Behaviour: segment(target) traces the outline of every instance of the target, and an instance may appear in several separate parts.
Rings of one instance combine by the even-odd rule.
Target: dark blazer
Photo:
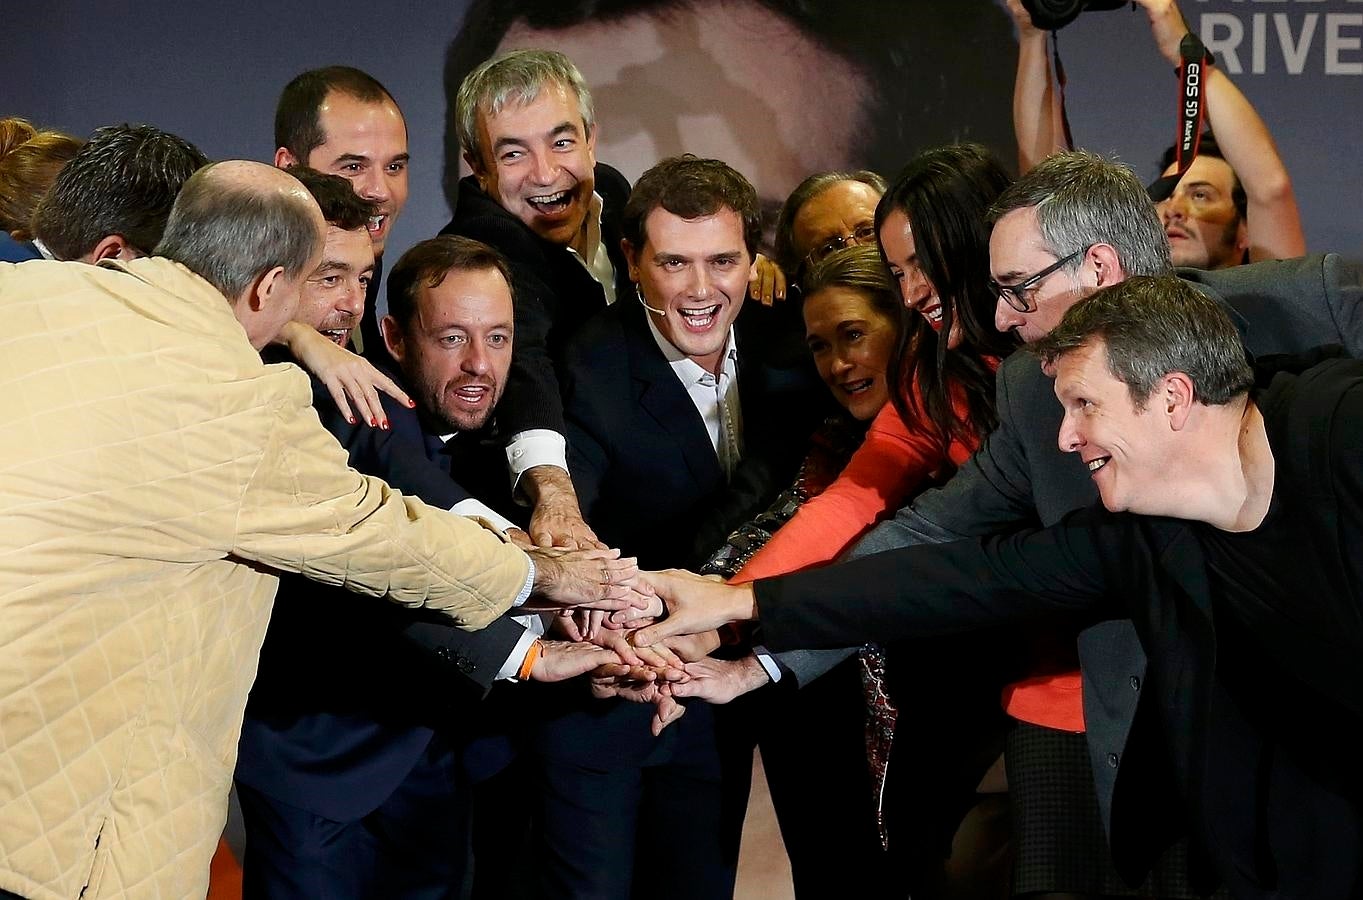
[[[756,584],[764,637],[771,648],[834,646],[876,639],[924,636],[1057,615],[1125,616],[1153,662],[1137,689],[1146,694],[1125,762],[1112,756],[1111,767],[1171,766],[1183,803],[1168,804],[1169,792],[1152,779],[1159,807],[1133,792],[1123,773],[1114,807],[1105,808],[1116,861],[1130,863],[1133,842],[1158,851],[1178,834],[1186,808],[1235,896],[1356,897],[1363,888],[1363,779],[1350,736],[1363,726],[1363,568],[1355,551],[1363,528],[1363,362],[1337,359],[1297,376],[1279,376],[1258,399],[1275,459],[1274,524],[1263,526],[1292,534],[1304,557],[1282,563],[1301,566],[1303,590],[1284,596],[1251,596],[1217,578],[1207,540],[1216,530],[1203,523],[1108,513],[1099,505],[1069,514],[1049,529],[940,545],[902,548],[836,567]]]
[[[384,269],[383,256],[375,258],[375,265],[368,288],[359,326],[362,355],[379,367],[390,370],[396,369],[397,365],[389,353],[382,336],[378,306]]]
[[[743,457],[730,480],[725,477],[703,421],[649,329],[645,311],[631,290],[580,330],[566,348],[563,381],[570,469],[585,518],[601,540],[639,558],[641,567],[695,566],[718,546],[731,529],[764,508],[792,480],[820,407],[807,373],[768,364],[774,334],[766,309],[746,303],[737,322],[738,386],[743,422]],[[580,686],[558,685],[541,692],[542,710],[533,732],[543,790],[544,840],[558,851],[544,854],[544,894],[565,897],[627,896],[626,874],[637,888],[661,876],[668,896],[726,896],[731,895],[741,822],[729,800],[737,789],[744,797],[753,753],[737,709],[721,711],[704,703],[689,703],[686,716],[655,739],[649,728],[653,706],[618,700],[593,700]],[[656,821],[683,832],[690,844],[654,859],[648,825]]]
[[[475,633],[456,628],[440,618],[384,604],[364,603],[343,589],[324,586],[296,576],[283,577],[244,718],[236,779],[284,803],[336,821],[355,821],[378,807],[407,776],[438,728],[457,722],[456,743],[478,733],[481,700],[525,629],[507,617]],[[479,492],[479,499],[506,515],[509,486],[500,442],[460,434],[454,459],[412,411],[384,397],[391,431],[346,423],[323,387],[314,379],[314,403],[325,426],[348,451],[352,468],[385,478],[392,486],[443,509],[472,496],[450,476],[451,467]],[[478,760],[479,769],[496,768],[496,760]],[[510,754],[507,747],[484,747],[495,755]]]
[[[808,372],[764,364],[771,340],[767,310],[755,303],[746,303],[736,323],[740,398],[744,425],[744,459],[727,485],[702,419],[649,331],[643,309],[631,292],[584,327],[566,348],[564,380],[570,469],[585,519],[602,541],[638,558],[641,568],[696,566],[737,526],[757,513],[792,480],[821,407]],[[599,760],[606,746],[614,763],[627,768],[710,724],[710,710],[702,703],[657,740],[649,733],[650,706],[619,701],[590,701],[581,690],[545,690],[547,717],[541,729],[545,754],[555,759]]]
[[[776,361],[783,342],[775,312],[753,302],[745,303],[735,324],[745,457],[727,484],[701,417],[658,346],[648,326],[644,309],[631,292],[585,327],[567,348],[564,377],[570,468],[585,518],[603,542],[639,557],[641,567],[697,566],[716,549],[733,528],[752,517],[793,479],[811,433],[825,409],[826,389],[818,382],[807,357],[789,368]]]
[[[515,343],[510,376],[498,412],[503,433],[511,436],[528,429],[542,428],[564,433],[564,426],[556,368],[569,337],[595,314],[606,307],[605,294],[570,249],[542,239],[480,188],[472,176],[461,179],[453,219],[440,233],[460,235],[482,241],[500,251],[510,263],[515,300]],[[602,199],[602,239],[615,271],[616,297],[622,300],[634,296],[620,244],[620,220],[631,186],[617,170],[599,163],[595,170],[595,189]]]
[[[1057,438],[1063,411],[1036,359],[1024,350],[1014,354],[1000,368],[997,381],[998,427],[944,487],[921,493],[912,505],[868,535],[858,549],[882,550],[907,544],[985,535],[1058,522],[1066,513],[1091,505],[1098,496],[1078,456],[1059,452]],[[1296,352],[1322,344],[1342,344],[1351,355],[1363,355],[1363,273],[1335,254],[1259,263],[1218,271],[1182,270],[1178,273],[1228,305],[1252,354]],[[1161,781],[1159,774],[1136,771],[1123,761],[1145,682],[1146,658],[1130,620],[1114,619],[1086,628],[1078,638],[1087,735],[1095,784],[1103,819],[1112,828],[1114,795],[1120,794],[1128,804],[1145,808],[1149,817],[1159,818],[1162,795],[1146,788]],[[1136,884],[1162,847],[1131,838],[1117,841],[1108,830],[1118,871]]]

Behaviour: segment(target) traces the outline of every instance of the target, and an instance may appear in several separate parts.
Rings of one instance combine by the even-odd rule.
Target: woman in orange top
[[[913,160],[880,200],[874,217],[881,250],[907,309],[917,314],[915,323],[901,334],[889,366],[888,383],[900,386],[876,415],[864,442],[837,479],[819,495],[810,499],[737,574],[738,582],[773,576],[831,562],[883,517],[893,512],[926,485],[949,474],[997,423],[994,407],[994,368],[1017,342],[993,328],[994,298],[988,287],[988,207],[1011,180],[994,156],[980,145],[964,144],[930,150]],[[811,346],[826,382],[843,405],[857,399],[824,370],[833,363],[827,342],[811,338]]]

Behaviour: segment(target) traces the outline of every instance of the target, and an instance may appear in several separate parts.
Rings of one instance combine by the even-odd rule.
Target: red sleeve
[[[810,499],[734,577],[731,583],[741,583],[796,571],[830,562],[846,550],[885,514],[898,509],[947,459],[939,442],[922,434],[910,434],[893,405],[888,403],[875,418],[863,443],[835,481],[819,495]]]

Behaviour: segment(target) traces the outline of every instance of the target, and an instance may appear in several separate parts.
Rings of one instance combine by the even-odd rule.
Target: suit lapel
[[[417,411],[399,406],[396,402],[385,402],[385,409],[388,414],[393,439],[402,441],[414,447],[421,447],[426,457],[433,462],[447,474],[451,471],[450,457],[442,452],[444,445],[437,432],[424,426]],[[387,374],[398,383],[402,384],[401,378],[389,370]]]
[[[624,316],[624,331],[636,403],[665,432],[671,436],[682,455],[694,479],[702,485],[723,482],[723,476],[718,460],[701,416],[661,351],[647,325],[642,307],[632,303]]]
[[[624,206],[631,188],[615,170],[605,170],[599,163],[596,169],[596,188],[602,199],[602,241],[615,271],[615,286],[617,303],[633,296],[634,287],[629,278],[628,264],[624,257],[621,242],[623,234],[621,224]]]

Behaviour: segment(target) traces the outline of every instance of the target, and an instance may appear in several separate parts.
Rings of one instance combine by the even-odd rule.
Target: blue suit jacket
[[[15,241],[8,233],[0,231],[0,262],[18,263],[43,258],[34,243],[30,241],[22,242]]]
[[[446,618],[383,604],[295,576],[283,577],[243,723],[236,779],[287,804],[336,821],[355,821],[379,806],[405,778],[438,729],[459,725],[451,740],[463,743],[481,732],[482,699],[525,629],[507,617],[478,632],[453,627]],[[391,431],[346,423],[321,385],[314,381],[314,402],[324,424],[349,452],[351,466],[444,509],[472,495],[450,477],[451,458],[438,439],[423,428],[416,413],[384,398]],[[453,466],[459,477],[478,487],[482,501],[505,513],[499,494],[510,495],[501,445],[474,435],[460,435]],[[495,758],[476,761],[479,770],[495,769],[510,758],[508,742],[479,743],[478,750]]]
[[[726,483],[703,421],[653,337],[640,304],[630,294],[591,321],[568,345],[563,375],[570,467],[584,516],[602,541],[639,558],[641,567],[697,566],[722,543],[732,529],[762,510],[775,494],[789,485],[808,446],[808,438],[832,402],[805,352],[793,364],[787,357],[782,313],[748,301],[736,321],[739,393],[743,420],[744,457],[731,481]]]
[[[631,292],[593,319],[569,342],[563,376],[570,468],[585,519],[602,541],[638,558],[641,568],[697,567],[735,527],[762,510],[793,480],[815,423],[822,419],[827,389],[815,378],[807,353],[796,367],[786,367],[774,312],[749,301],[736,321],[740,401],[743,419],[744,458],[727,483],[703,421],[650,332],[643,309]],[[582,701],[583,691],[566,688],[543,692],[547,706],[556,706],[565,714],[546,722],[544,753],[554,758],[601,766],[601,759],[626,768],[711,722],[709,706],[696,703],[682,721],[655,740],[649,731],[652,707],[620,701]]]

